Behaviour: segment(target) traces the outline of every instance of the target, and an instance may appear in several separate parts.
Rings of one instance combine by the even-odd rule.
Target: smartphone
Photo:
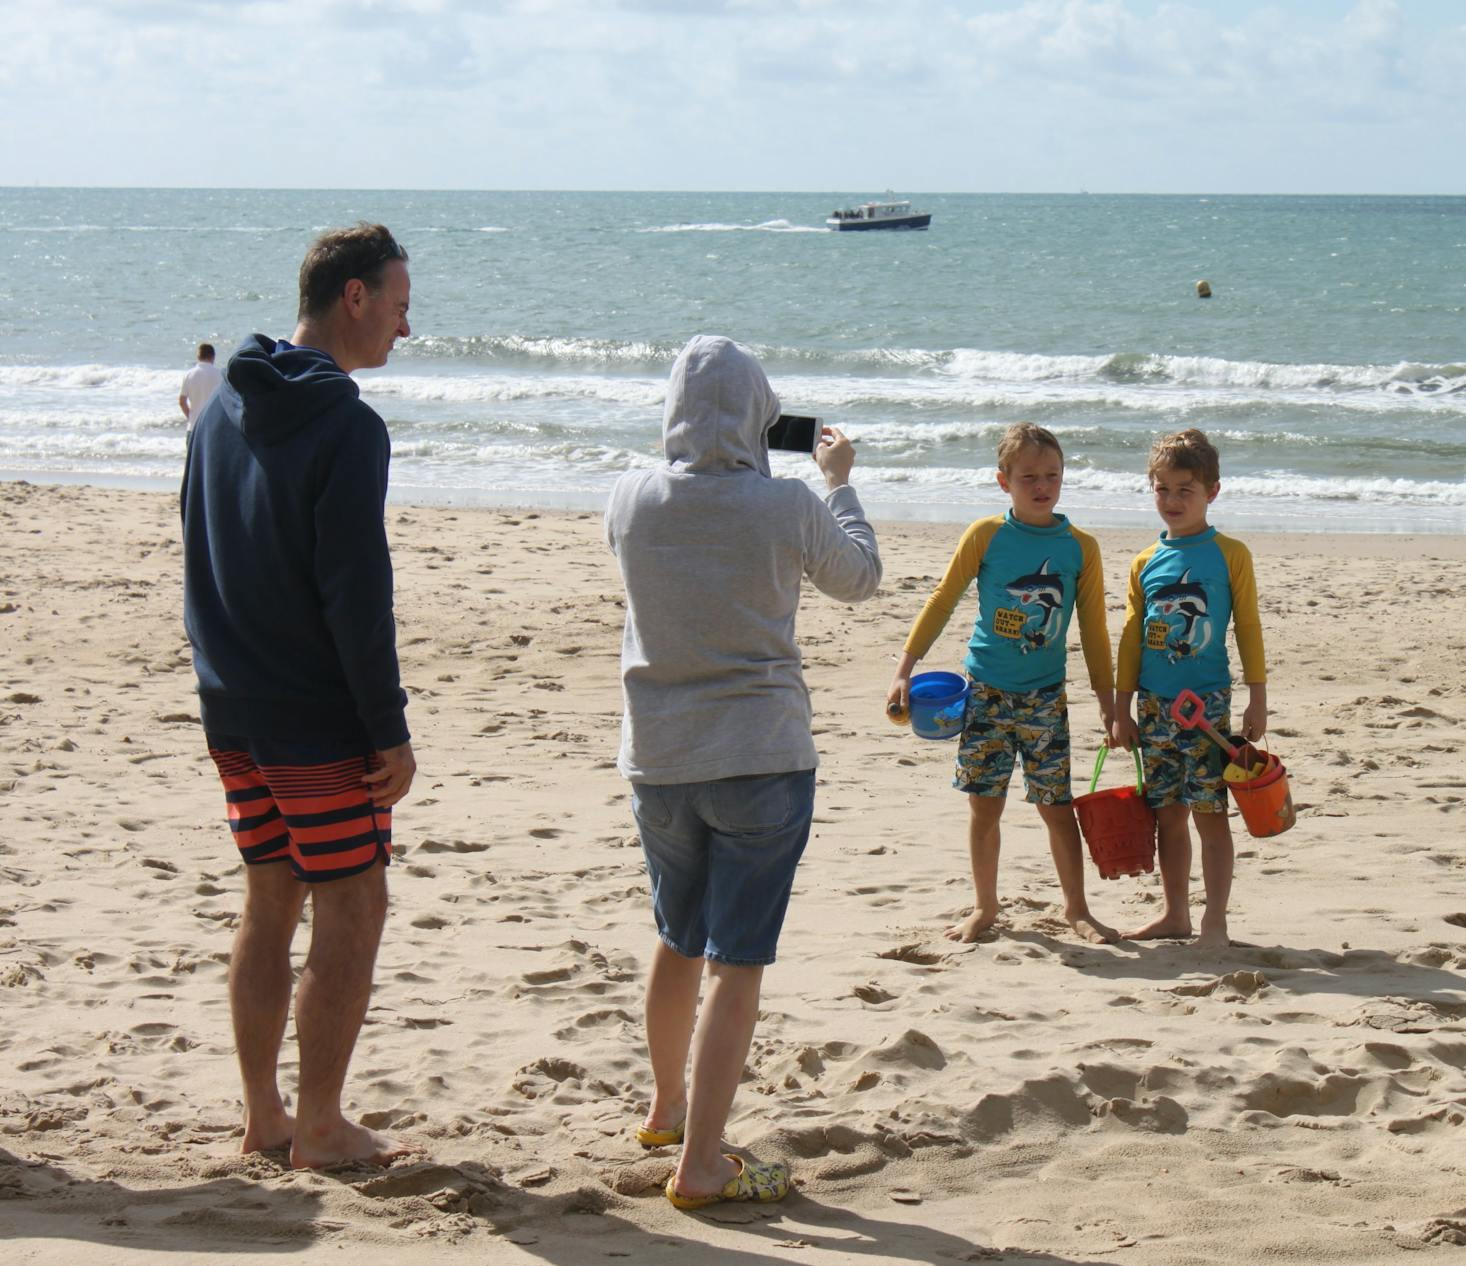
[[[767,433],[769,449],[812,454],[817,447],[823,432],[823,423],[820,417],[812,416],[780,414]]]

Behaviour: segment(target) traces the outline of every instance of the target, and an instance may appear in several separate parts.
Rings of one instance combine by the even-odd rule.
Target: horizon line
[[[376,193],[561,194],[670,194],[716,196],[843,196],[877,197],[881,195],[853,195],[834,189],[714,189],[533,187],[511,188],[375,186],[107,184],[20,184],[0,182],[0,191],[51,191],[224,192]],[[1128,197],[1381,198],[1466,198],[1466,192],[1413,191],[1409,192],[1339,191],[1150,190],[1035,189],[1027,190],[919,190],[898,196],[935,197]]]

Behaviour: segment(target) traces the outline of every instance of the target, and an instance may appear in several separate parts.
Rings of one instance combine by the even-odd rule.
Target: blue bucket
[[[970,686],[964,676],[950,672],[926,672],[912,677],[910,689],[910,718],[912,731],[919,737],[931,740],[944,740],[957,737],[962,730]]]

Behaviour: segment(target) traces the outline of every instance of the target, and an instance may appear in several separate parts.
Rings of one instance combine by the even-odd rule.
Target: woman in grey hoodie
[[[683,349],[672,368],[664,416],[665,465],[624,475],[613,490],[606,516],[607,539],[619,562],[627,594],[622,664],[625,709],[618,769],[633,783],[633,806],[646,858],[659,937],[648,979],[645,1019],[656,1090],[638,1138],[645,1146],[684,1144],[666,1194],[678,1207],[693,1208],[726,1199],[776,1200],[788,1192],[788,1166],[747,1161],[722,1152],[722,1134],[755,1026],[763,967],[773,961],[794,875],[810,831],[818,757],[811,733],[811,709],[794,635],[802,578],[841,602],[861,601],[874,595],[882,573],[875,537],[849,481],[855,450],[838,430],[827,428],[814,455],[830,489],[822,501],[802,480],[771,477],[766,433],[779,415],[779,402],[755,358],[727,338],[698,335]],[[697,1006],[705,966],[709,984],[700,1017]]]

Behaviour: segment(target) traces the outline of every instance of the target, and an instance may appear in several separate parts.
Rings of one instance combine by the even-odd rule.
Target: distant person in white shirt
[[[183,380],[178,402],[191,430],[198,413],[219,386],[222,379],[221,371],[215,366],[215,349],[210,343],[201,343],[197,350],[197,363],[186,374]]]

